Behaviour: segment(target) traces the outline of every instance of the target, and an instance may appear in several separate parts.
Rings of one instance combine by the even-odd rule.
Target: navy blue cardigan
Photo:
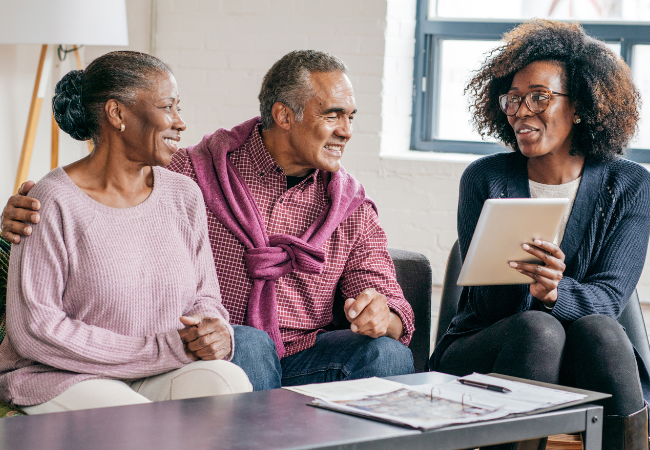
[[[650,233],[650,172],[636,163],[620,158],[604,162],[587,157],[578,190],[561,245],[565,258],[566,269],[558,287],[558,300],[550,313],[566,326],[581,317],[593,314],[605,314],[617,320],[635,288],[643,269]],[[460,250],[463,261],[467,253],[484,201],[489,198],[530,198],[527,168],[527,158],[519,152],[495,154],[479,159],[467,167],[461,179],[457,222]],[[436,347],[431,362],[431,368],[435,369],[443,353],[458,336],[474,333],[518,312],[533,309],[544,310],[540,301],[531,296],[528,285],[465,287],[462,292],[458,310],[447,331]]]

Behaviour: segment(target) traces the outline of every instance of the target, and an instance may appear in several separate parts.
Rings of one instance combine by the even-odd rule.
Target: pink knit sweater
[[[198,313],[228,320],[228,314],[221,304],[219,289],[207,234],[205,206],[198,186],[187,177],[154,166],[154,187],[150,197],[136,207],[121,209],[108,207],[93,200],[77,187],[61,168],[51,171],[29,192],[41,202],[41,221],[21,244],[11,248],[7,300],[7,335],[0,347],[0,399],[19,405],[32,405],[46,402],[80,381],[97,378],[131,380],[155,375],[179,368],[191,362],[185,354],[177,330],[182,327],[178,317]]]

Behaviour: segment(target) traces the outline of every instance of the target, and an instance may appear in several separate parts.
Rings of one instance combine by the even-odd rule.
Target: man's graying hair
[[[310,79],[311,72],[329,72],[338,71],[347,74],[347,67],[343,61],[336,57],[327,53],[311,50],[297,50],[289,53],[276,62],[264,77],[258,98],[260,102],[261,120],[263,129],[269,130],[273,125],[272,107],[277,102],[281,102],[293,111],[298,122],[302,122],[304,109],[307,102],[313,95]]]

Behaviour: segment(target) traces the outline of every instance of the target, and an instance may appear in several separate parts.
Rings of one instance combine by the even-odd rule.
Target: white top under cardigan
[[[538,183],[529,179],[529,185],[531,198],[565,198],[569,199],[569,203],[566,208],[561,221],[560,227],[554,241],[558,246],[561,244],[565,230],[573,205],[580,183],[581,177],[578,178],[570,182],[558,185],[550,185]]]

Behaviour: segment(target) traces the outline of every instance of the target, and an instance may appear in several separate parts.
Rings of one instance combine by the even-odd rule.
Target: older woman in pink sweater
[[[9,272],[7,306],[7,335],[0,347],[0,397],[32,414],[249,391],[251,386],[243,370],[228,361],[233,353],[233,332],[222,304],[207,235],[206,215],[200,189],[189,179],[156,166],[168,165],[186,126],[179,115],[179,98],[175,80],[168,67],[152,56],[134,52],[113,52],[94,60],[85,71],[71,71],[57,84],[53,105],[58,125],[75,139],[95,141],[92,154],[70,165],[50,172],[30,191],[41,204],[41,222],[23,244],[12,249]]]

